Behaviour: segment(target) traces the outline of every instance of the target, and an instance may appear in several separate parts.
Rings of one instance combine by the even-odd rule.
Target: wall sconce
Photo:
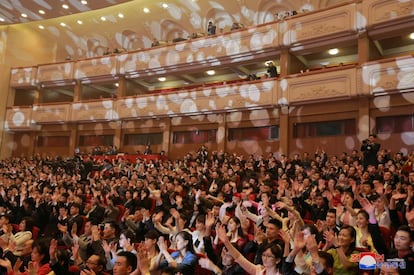
[[[281,113],[287,115],[285,114],[289,114],[289,105],[285,104],[281,104],[280,107]]]

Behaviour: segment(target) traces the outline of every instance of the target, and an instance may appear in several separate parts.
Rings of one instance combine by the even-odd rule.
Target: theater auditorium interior
[[[353,0],[295,0],[285,1],[263,0],[254,1],[244,0],[180,0],[20,1],[7,0],[0,3],[0,90],[3,98],[0,102],[1,157],[40,155],[72,156],[76,152],[88,154],[98,147],[111,147],[124,154],[139,154],[150,144],[152,152],[164,154],[171,158],[183,157],[187,152],[196,152],[202,144],[212,151],[224,151],[229,153],[263,155],[272,151],[292,156],[315,147],[333,154],[359,149],[363,140],[374,132],[383,148],[407,154],[414,150],[414,1]],[[215,30],[207,29],[210,21]]]

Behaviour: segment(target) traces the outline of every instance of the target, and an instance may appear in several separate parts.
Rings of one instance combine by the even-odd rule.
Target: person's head
[[[196,219],[196,230],[201,231],[203,231],[205,228],[205,215],[203,214],[199,214]]]
[[[175,241],[177,250],[183,251],[183,250],[192,252],[194,255],[194,249],[192,240],[192,236],[189,232],[185,231],[180,231],[175,237]]]
[[[394,245],[395,249],[399,252],[404,252],[411,251],[411,250],[414,245],[414,235],[409,226],[405,225],[401,225],[397,230],[394,239]]]
[[[356,219],[356,223],[357,227],[362,228],[367,228],[369,221],[369,215],[365,210],[361,209],[357,214]]]
[[[71,216],[75,216],[79,214],[80,212],[80,208],[81,206],[77,203],[73,203],[70,208],[70,214]]]
[[[24,242],[23,248],[21,254],[21,256],[27,256],[31,255],[32,250],[34,241],[35,240],[31,239]]]
[[[278,238],[280,230],[282,227],[282,223],[280,220],[276,219],[271,219],[266,226],[266,236],[268,240],[274,240]]]
[[[228,232],[234,233],[235,232],[239,232],[237,233],[242,234],[241,228],[241,224],[239,218],[232,216],[229,220],[227,224],[227,228]]]
[[[32,217],[27,216],[22,218],[19,224],[19,231],[32,231],[34,225],[34,221]]]
[[[332,227],[336,225],[336,209],[332,208],[328,210],[326,216],[326,224],[328,227]]]
[[[222,251],[221,252],[221,262],[224,267],[228,267],[233,265],[235,261],[233,257],[230,252],[225,248],[227,247],[223,247]],[[235,248],[239,250],[236,243],[232,245],[236,247]]]
[[[86,265],[88,269],[93,271],[96,273],[97,273],[101,272],[106,264],[105,259],[96,254],[93,254],[87,259],[86,264]]]
[[[119,241],[119,245],[120,247],[125,249],[127,244],[129,243],[130,244],[134,243],[136,238],[135,233],[130,230],[123,230],[120,235]]]
[[[118,253],[117,256],[114,266],[113,271],[113,275],[127,275],[133,272],[137,267],[137,259],[135,255],[131,252],[125,251]]]
[[[49,257],[49,243],[47,240],[41,239],[33,243],[33,245],[31,255],[31,259],[33,262],[37,262],[40,266],[49,262],[50,258]]]
[[[157,249],[157,241],[159,237],[159,233],[155,230],[149,230],[145,235],[145,242],[144,242],[146,249],[150,249],[154,247]]]
[[[338,245],[347,249],[347,253],[348,251],[352,251],[355,247],[356,243],[356,232],[354,228],[354,227],[348,225],[344,225],[341,229],[338,235]]]
[[[388,262],[384,262],[381,267],[379,275],[399,275],[400,273],[397,267],[395,267],[392,263]]]
[[[2,227],[4,225],[8,225],[10,223],[11,217],[9,214],[5,214],[1,216],[0,219],[0,227]]]
[[[329,253],[325,251],[318,251],[318,255],[320,260],[320,263],[323,265],[324,269],[327,273],[328,274],[333,274],[333,269],[334,261],[333,256]]]
[[[117,229],[118,231],[118,226],[116,222],[114,221],[107,221],[109,222],[105,222],[104,227],[103,234],[103,238],[105,239],[112,238],[116,237]]]
[[[275,244],[266,244],[263,250],[262,257],[263,266],[266,268],[271,268],[277,266],[278,266],[281,261],[283,254],[282,255],[282,250],[279,245]]]

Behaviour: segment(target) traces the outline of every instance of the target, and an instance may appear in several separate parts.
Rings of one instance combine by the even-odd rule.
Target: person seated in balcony
[[[237,30],[242,28],[242,25],[240,23],[236,22],[234,22],[231,27],[230,31]]]
[[[110,55],[111,53],[109,46],[107,49],[106,47],[105,53],[104,51],[103,55]]]
[[[207,32],[209,36],[211,35],[215,35],[216,33],[216,27],[213,23],[212,21],[209,21],[208,25]]]
[[[154,36],[151,46],[152,47],[160,46],[160,41],[156,38]]]

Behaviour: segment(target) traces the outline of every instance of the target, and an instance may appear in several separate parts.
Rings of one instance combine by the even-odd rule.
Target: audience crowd
[[[204,146],[195,154],[188,153],[183,159],[146,161],[144,157],[132,162],[119,157],[100,165],[94,162],[93,156],[75,158],[70,166],[54,159],[37,156],[30,158],[11,158],[0,161],[0,274],[115,274],[338,274],[413,274],[414,270],[414,151],[406,155],[399,152],[394,154],[377,146],[374,135],[365,141],[361,149],[335,156],[318,149],[314,154],[305,153],[289,158],[285,155],[245,156],[220,152],[211,152]]]

